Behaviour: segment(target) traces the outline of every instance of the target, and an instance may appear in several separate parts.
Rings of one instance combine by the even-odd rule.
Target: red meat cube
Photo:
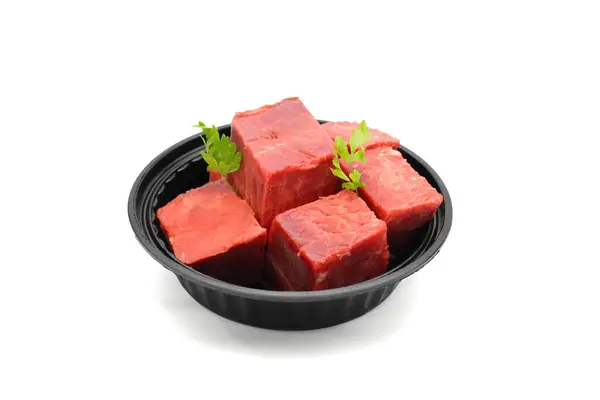
[[[418,174],[402,156],[400,152],[388,147],[379,147],[366,150],[365,155],[367,161],[363,163],[357,162],[352,165],[361,173],[361,180],[366,187],[358,189],[362,197],[379,218],[386,222],[387,226],[390,245],[406,236],[406,232],[411,231],[421,226],[431,219],[443,201],[443,197],[431,186],[427,180]],[[342,163],[342,167],[348,175],[351,170],[347,163]]]
[[[176,257],[183,263],[205,274],[221,280],[240,285],[251,285],[261,280],[263,271],[266,240],[266,230],[258,224],[250,207],[234,193],[225,180],[218,180],[182,194],[157,211],[156,215],[170,243]]]
[[[288,290],[320,290],[341,287],[361,282],[378,276],[386,270],[389,257],[385,223],[377,218],[362,199],[352,191],[343,190],[339,193],[287,211],[276,216],[269,232],[269,244],[267,252],[267,263],[270,275],[277,279],[279,289]]]
[[[238,113],[233,117],[231,139],[242,153],[242,159],[240,169],[230,175],[230,179],[238,192],[254,210],[258,221],[264,227],[269,228],[274,217],[282,212],[336,192],[339,185],[336,178],[329,171],[333,155],[329,136],[298,98],[289,98],[275,104],[264,106],[255,110]]]
[[[332,140],[335,140],[335,137],[340,136],[347,142],[349,142],[352,131],[358,127],[360,123],[352,122],[329,122],[322,125],[329,135]],[[364,145],[365,149],[370,148],[384,146],[391,147],[396,149],[401,145],[398,139],[378,130],[369,128],[369,132],[371,133],[371,139]]]

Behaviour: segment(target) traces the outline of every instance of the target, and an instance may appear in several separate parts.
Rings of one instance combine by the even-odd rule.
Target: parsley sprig
[[[366,186],[360,180],[360,175],[359,171],[355,169],[347,176],[340,166],[339,157],[350,164],[357,161],[362,162],[366,161],[363,144],[367,142],[371,136],[365,121],[363,120],[358,127],[354,129],[351,135],[349,144],[340,136],[336,137],[333,145],[334,157],[332,162],[335,168],[330,168],[333,174],[344,181],[342,185],[342,189],[352,190],[358,193],[358,188]]]
[[[225,135],[219,135],[218,129],[213,125],[210,127],[206,126],[203,122],[199,121],[197,125],[192,127],[201,128],[207,138],[201,137],[206,147],[206,151],[201,151],[201,155],[208,165],[207,170],[219,172],[225,180],[228,174],[236,171],[240,168],[240,164],[242,156],[241,152],[238,152],[235,143],[231,143],[229,137]]]

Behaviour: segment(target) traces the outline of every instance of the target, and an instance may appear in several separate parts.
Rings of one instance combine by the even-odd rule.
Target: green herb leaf
[[[342,184],[342,188],[348,190],[352,190],[358,193],[358,188],[363,187],[364,187],[364,184],[359,182],[358,183],[352,182],[345,182]]]
[[[208,165],[207,170],[209,170],[218,171],[219,167],[219,164],[215,158],[211,155],[205,152],[201,152],[202,158],[206,161]]]
[[[351,172],[349,177],[345,174],[340,165],[339,158],[341,158],[349,164],[356,162],[366,162],[364,146],[363,145],[370,139],[371,135],[364,119],[358,127],[354,129],[351,135],[349,144],[341,136],[337,136],[334,141],[333,148],[334,156],[332,163],[335,168],[330,168],[333,174],[337,177],[345,181],[342,185],[342,189],[351,190],[358,192],[358,188],[366,186],[360,180],[360,175],[359,171],[355,169]],[[350,146],[350,151],[347,150]]]
[[[333,165],[337,168],[335,169],[340,169],[341,171],[340,162],[339,164],[339,159],[336,155],[332,161]]]
[[[207,152],[211,154],[211,148],[215,142],[219,141],[219,134],[218,129],[213,124],[211,127],[207,127],[202,121],[199,121],[197,125],[193,125],[192,127],[201,128],[204,133],[206,137],[206,141],[202,135],[201,137],[206,147]]]
[[[358,189],[361,187],[365,187],[365,185],[361,182],[360,181],[360,173],[355,168],[350,174],[350,181],[342,183],[342,188],[348,190],[352,190],[358,193]]]
[[[361,148],[351,157],[353,157],[353,161],[363,162],[367,161],[365,157],[365,150],[362,148]]]
[[[340,136],[335,137],[334,150],[334,154],[335,154],[345,160],[349,159],[350,155],[348,151],[348,145],[344,139]]]
[[[345,181],[350,182],[350,178],[340,169],[338,169],[330,168],[330,169],[335,176]]]
[[[229,137],[224,135],[219,135],[218,129],[213,125],[209,128],[200,120],[198,124],[193,126],[202,129],[205,135],[201,137],[206,147],[206,151],[201,151],[201,155],[208,165],[207,168],[208,171],[215,171],[219,173],[225,178],[229,173],[237,171],[240,167],[242,156],[241,152],[238,152],[236,144],[231,142]]]
[[[352,182],[357,183],[361,182],[360,181],[360,174],[358,170],[354,169],[350,174],[350,178]]]
[[[358,127],[354,129],[351,135],[350,140],[350,144],[351,154],[354,154],[359,147],[360,147],[370,139],[371,135],[369,131],[365,121],[363,120]]]

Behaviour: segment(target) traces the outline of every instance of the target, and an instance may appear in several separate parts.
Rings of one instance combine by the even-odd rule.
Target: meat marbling
[[[345,190],[336,194],[284,212],[275,217],[269,235],[269,244],[267,252],[267,268],[271,268],[270,275],[277,277],[279,290],[320,290],[341,287],[361,282],[378,276],[386,270],[389,257],[385,223],[377,218],[362,199],[353,192]]]

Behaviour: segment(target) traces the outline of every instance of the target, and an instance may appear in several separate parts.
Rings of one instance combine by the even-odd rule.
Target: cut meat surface
[[[365,188],[360,188],[359,191],[362,197],[379,218],[386,222],[388,229],[388,237],[391,245],[406,233],[420,227],[432,218],[444,199],[427,180],[418,174],[402,156],[399,151],[386,147],[380,147],[366,150],[365,154],[367,161],[363,163],[357,162],[353,165],[361,174],[361,181],[365,184]],[[342,167],[346,173],[350,173],[351,169],[348,164],[342,162]]]
[[[242,153],[241,169],[229,175],[234,187],[253,209],[259,223],[267,229],[276,215],[287,210],[335,193],[339,185],[336,178],[330,173],[329,169],[333,155],[329,136],[298,98],[289,98],[275,104],[265,106],[255,110],[238,113],[233,117],[231,139]]]
[[[364,201],[353,192],[345,190],[339,193],[282,213],[275,217],[269,235],[269,244],[267,252],[267,268],[272,269],[270,275],[276,277],[279,289],[288,290],[318,290],[341,287],[361,282],[378,276],[386,270],[389,257],[385,223],[377,218]]]
[[[250,207],[234,193],[225,180],[218,180],[180,195],[157,211],[156,215],[170,243],[176,257],[183,263],[207,275],[229,282],[241,285],[251,285],[261,280],[263,271],[266,240],[266,230],[258,224]]]
[[[322,125],[332,140],[335,140],[335,137],[340,136],[347,142],[349,142],[352,132],[355,129],[359,126],[359,123],[353,122],[329,122]],[[363,145],[365,149],[383,146],[391,147],[396,149],[401,145],[397,138],[393,137],[386,133],[375,129],[369,128],[369,132],[371,133],[371,139]]]

